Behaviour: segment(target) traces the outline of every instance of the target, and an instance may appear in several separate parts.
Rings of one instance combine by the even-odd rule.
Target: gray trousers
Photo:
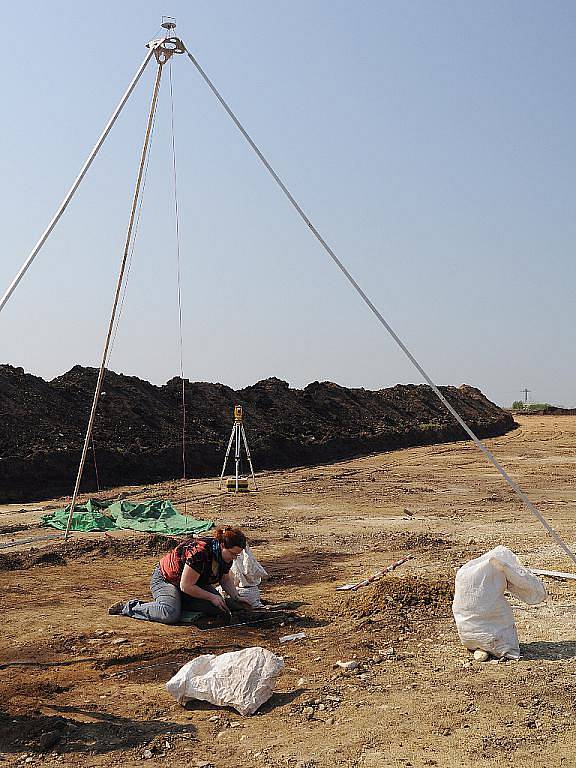
[[[180,619],[182,610],[191,611],[197,611],[212,616],[221,615],[220,611],[209,601],[192,597],[183,593],[175,586],[165,580],[158,565],[151,576],[150,587],[154,601],[146,602],[136,599],[126,602],[122,611],[122,615],[140,620],[158,622],[166,624],[176,624]],[[204,590],[218,594],[212,586],[205,586]]]

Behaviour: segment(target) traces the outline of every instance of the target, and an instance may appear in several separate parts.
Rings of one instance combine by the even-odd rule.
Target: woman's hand
[[[230,616],[230,611],[227,606],[223,598],[219,595],[214,594],[210,599],[210,601],[217,609],[226,614]]]
[[[251,611],[252,607],[248,601],[240,597],[232,579],[229,573],[223,576],[220,581],[220,584],[229,596],[233,602],[233,610],[238,610],[237,606],[244,610]]]

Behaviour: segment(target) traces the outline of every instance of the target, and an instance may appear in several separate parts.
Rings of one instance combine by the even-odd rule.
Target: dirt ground
[[[115,489],[133,499],[168,497],[189,515],[242,525],[271,577],[263,592],[268,601],[293,601],[297,606],[292,623],[202,631],[193,627],[156,625],[108,615],[106,609],[113,600],[148,594],[148,579],[163,545],[161,539],[131,532],[79,535],[64,549],[60,533],[36,525],[43,508],[60,506],[59,501],[0,507],[0,599],[4,626],[0,641],[0,765],[120,766],[145,765],[287,768],[422,766],[572,766],[576,745],[576,582],[545,579],[550,598],[540,606],[513,605],[523,650],[520,662],[477,663],[459,644],[451,614],[451,588],[456,568],[499,542],[513,548],[529,566],[573,571],[571,563],[526,511],[475,447],[464,442],[399,451],[318,467],[260,474],[261,491],[239,496],[218,492],[212,480]],[[574,547],[573,511],[576,452],[576,416],[518,417],[521,428],[486,443],[556,528]],[[183,663],[203,653],[218,653],[257,645],[283,656],[286,665],[275,694],[255,716],[243,718],[233,711],[199,703],[182,708],[167,694],[163,685]],[[408,553],[415,557],[386,578],[351,595],[335,591],[335,586],[367,576]],[[280,645],[279,635],[305,631],[304,639]],[[352,672],[334,666],[338,660],[360,662]]]

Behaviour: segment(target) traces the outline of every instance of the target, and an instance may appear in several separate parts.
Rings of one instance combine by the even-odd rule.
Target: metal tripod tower
[[[258,490],[247,440],[244,428],[243,419],[243,409],[241,405],[235,405],[234,410],[234,423],[228,444],[218,487],[221,488],[222,482],[233,442],[235,446],[235,490],[236,494],[240,490],[247,490],[247,484],[245,488],[239,488],[239,481],[241,454],[241,447],[243,443],[247,457],[254,485],[255,490]]]
[[[179,55],[187,57],[290,204],[326,253],[354,290],[409,360],[448,411],[526,507],[538,520],[558,545],[575,564],[576,555],[472,430],[447,399],[376,306],[307,215],[197,60],[180,39],[172,35],[176,25],[172,17],[163,17],[162,24],[166,36],[149,41],[147,54],[59,208],[5,293],[0,298],[0,313],[66,209],[151,59],[155,58],[158,65],[127,233],[110,320],[75,487],[70,508],[65,537],[67,541],[74,511],[100,393],[119,301],[131,245],[135,234],[135,219],[150,142],[163,65]],[[252,467],[244,432],[240,421],[236,439],[237,451],[236,490],[238,490],[239,452],[242,438]],[[227,456],[234,437],[233,429]],[[177,214],[176,192],[175,206]]]

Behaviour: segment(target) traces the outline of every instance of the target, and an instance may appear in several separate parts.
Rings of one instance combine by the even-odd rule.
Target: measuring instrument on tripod
[[[222,482],[233,443],[235,448],[234,458],[235,464],[235,472],[234,477],[230,477],[226,483],[227,490],[237,492],[246,492],[249,490],[248,483],[248,479],[240,476],[241,464],[241,447],[244,446],[255,490],[258,490],[243,422],[243,409],[241,405],[234,405],[234,423],[228,444],[218,487],[221,488]]]

